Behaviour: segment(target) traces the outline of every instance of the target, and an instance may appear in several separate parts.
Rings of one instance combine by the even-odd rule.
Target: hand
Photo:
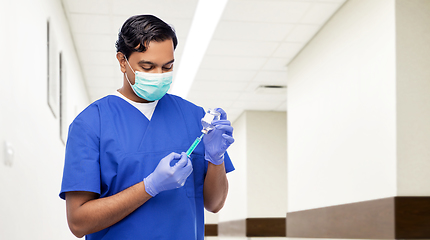
[[[205,146],[205,159],[210,162],[216,165],[221,165],[224,161],[224,155],[228,147],[234,142],[234,138],[232,137],[233,129],[231,125],[230,121],[227,120],[227,115],[225,111],[220,108],[216,108],[215,110],[221,113],[220,120],[216,120],[212,121],[212,125],[216,127],[203,137],[203,142]]]
[[[184,152],[180,154],[172,152],[161,160],[154,171],[148,176],[144,180],[145,189],[147,193],[154,197],[159,193],[163,191],[179,188],[184,185],[186,180],[193,170],[191,161]],[[172,166],[170,165],[171,161],[180,159],[176,164]]]

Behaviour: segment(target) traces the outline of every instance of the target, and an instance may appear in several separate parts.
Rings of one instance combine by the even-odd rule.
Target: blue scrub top
[[[62,185],[60,196],[63,200],[67,191],[85,191],[97,193],[101,198],[113,195],[140,182],[154,170],[162,158],[173,152],[186,152],[193,142],[201,133],[201,119],[205,114],[203,109],[177,96],[167,94],[157,103],[151,122],[136,108],[118,96],[109,95],[93,103],[77,116],[69,128]],[[204,158],[204,144],[199,144],[191,156],[193,171],[182,188],[165,191],[152,198],[121,221],[108,228],[86,236],[86,239],[164,239],[168,240],[175,239],[204,239],[204,220],[203,189],[204,179],[207,171],[208,163]],[[225,159],[226,172],[234,171],[234,167],[227,153]]]

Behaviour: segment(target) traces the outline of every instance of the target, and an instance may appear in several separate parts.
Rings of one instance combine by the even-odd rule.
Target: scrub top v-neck
[[[153,171],[161,159],[172,152],[185,152],[195,139],[200,136],[201,124],[200,120],[204,115],[203,109],[177,96],[167,94],[158,101],[150,121],[135,107],[120,97],[112,95],[107,96],[93,103],[77,116],[69,128],[62,187],[60,197],[64,199],[66,191],[87,191],[99,194],[101,198],[113,195],[140,182]],[[191,156],[193,171],[182,188],[162,192],[148,201],[121,221],[106,229],[86,236],[87,239],[204,239],[203,185],[208,164],[204,157],[204,145],[200,143]],[[227,153],[225,159],[226,172],[234,171],[234,168]]]

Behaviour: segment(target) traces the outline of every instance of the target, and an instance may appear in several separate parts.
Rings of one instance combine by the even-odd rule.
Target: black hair
[[[177,43],[177,39],[175,31],[172,27],[157,17],[152,15],[135,15],[126,20],[123,25],[118,35],[118,39],[115,44],[117,51],[122,53],[126,56],[127,60],[133,52],[145,52],[150,42],[153,41],[161,42],[170,39],[173,41],[174,49],[176,49]]]

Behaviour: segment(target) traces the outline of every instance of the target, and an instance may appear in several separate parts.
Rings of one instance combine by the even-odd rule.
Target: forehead
[[[174,50],[173,41],[170,39],[160,42],[152,41],[148,44],[147,49],[145,52],[134,52],[130,55],[129,60],[133,62],[138,62],[143,60],[145,61],[149,61],[158,64],[163,64],[168,62],[174,59]]]

